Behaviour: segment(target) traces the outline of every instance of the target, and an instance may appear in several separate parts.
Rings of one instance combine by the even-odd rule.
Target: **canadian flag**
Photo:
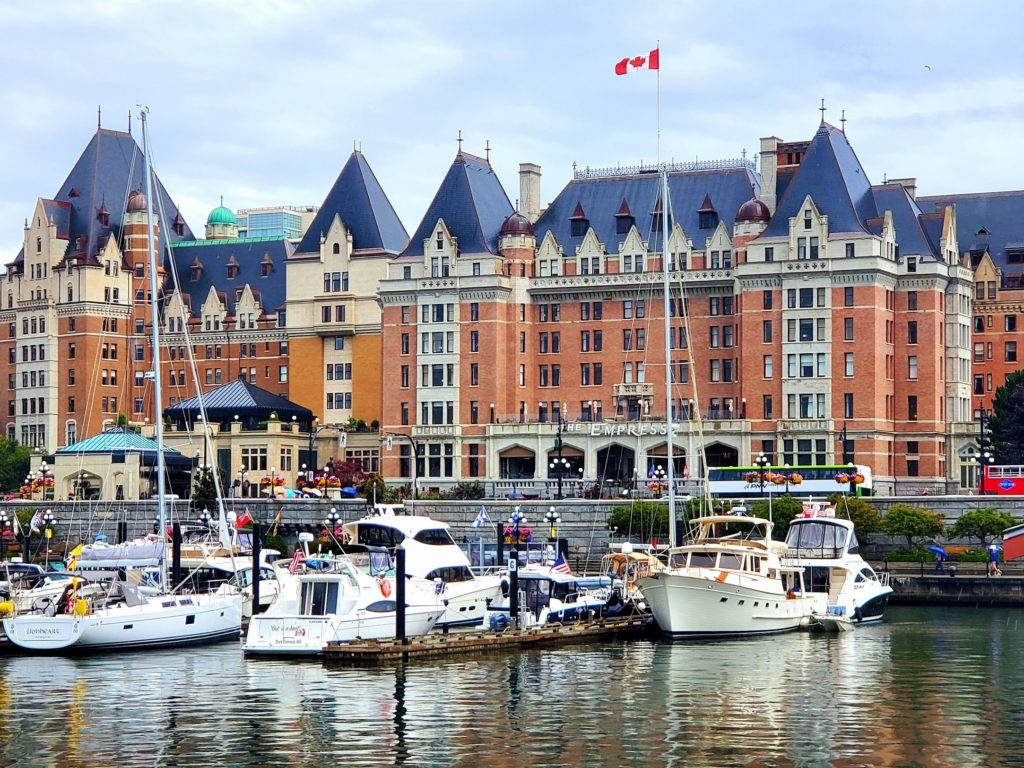
[[[657,48],[650,51],[646,57],[642,55],[624,58],[615,64],[615,71],[616,75],[624,75],[632,70],[641,69],[659,70],[659,49]]]

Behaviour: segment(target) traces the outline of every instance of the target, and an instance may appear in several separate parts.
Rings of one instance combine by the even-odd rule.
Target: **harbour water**
[[[233,642],[199,649],[74,658],[0,657],[0,765],[80,767],[119,766],[514,766],[1024,766],[1024,610],[894,607],[883,624],[836,636],[799,633],[747,640],[694,643],[615,643],[417,662],[379,669],[352,669],[308,661],[247,660]]]

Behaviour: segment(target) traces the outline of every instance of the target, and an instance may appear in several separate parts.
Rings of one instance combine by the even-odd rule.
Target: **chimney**
[[[780,141],[778,137],[773,136],[760,139],[761,187],[761,198],[768,208],[773,216],[776,209],[777,169],[777,151]]]
[[[908,177],[910,178],[893,179],[889,179],[887,183],[894,184],[900,184],[905,188],[908,195],[911,199],[916,199],[916,177]]]
[[[520,213],[526,217],[531,223],[535,223],[541,214],[540,204],[540,185],[541,169],[539,165],[531,163],[520,163]]]

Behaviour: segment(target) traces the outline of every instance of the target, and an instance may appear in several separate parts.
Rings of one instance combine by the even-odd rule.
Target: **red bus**
[[[979,492],[983,495],[1019,495],[1024,496],[1024,465],[990,465],[981,467],[981,475]]]

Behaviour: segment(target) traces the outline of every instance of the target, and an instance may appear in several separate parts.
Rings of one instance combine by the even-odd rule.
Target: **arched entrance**
[[[668,443],[664,443],[652,447],[648,450],[646,458],[645,477],[651,477],[660,469],[663,473],[667,473],[668,457]],[[687,458],[685,449],[680,446],[673,444],[673,475],[676,480],[684,479],[687,467]]]
[[[534,452],[522,446],[517,445],[499,452],[499,478],[504,479],[530,479],[535,477],[536,467],[536,456]]]
[[[624,485],[629,483],[634,479],[635,461],[635,451],[619,444],[614,443],[597,451],[597,478],[605,483]]]
[[[709,467],[729,467],[738,466],[738,450],[722,443],[716,442],[705,446],[705,458]]]

